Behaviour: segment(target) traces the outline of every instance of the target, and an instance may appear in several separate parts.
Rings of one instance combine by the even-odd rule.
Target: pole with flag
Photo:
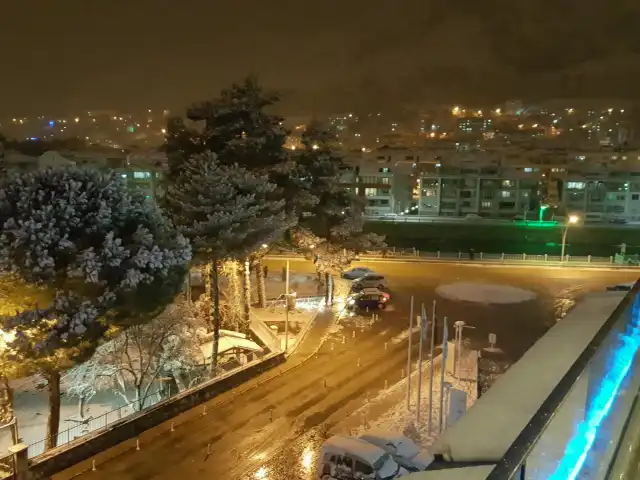
[[[424,304],[422,304],[421,312],[421,316],[416,316],[416,321],[418,321],[420,326],[419,349],[418,372],[417,392],[416,411],[416,419],[418,426],[420,423],[420,416],[421,410],[420,406],[421,400],[422,371],[423,351],[423,346],[424,334],[426,331],[426,319],[424,313]]]
[[[436,301],[433,299],[432,310],[431,332],[430,347],[430,361],[429,384],[429,406],[428,429],[428,433],[430,436],[432,429],[433,405],[433,388],[434,366],[435,343],[436,321]]]
[[[414,298],[412,295],[411,299],[410,310],[409,334],[408,343],[407,376],[407,410],[411,409],[410,408],[411,394],[411,354],[412,344],[413,326]]]
[[[440,385],[440,394],[439,429],[439,433],[443,432],[444,404],[444,393],[445,375],[446,365],[448,350],[448,336],[447,317],[444,317],[443,333],[442,356],[441,374]]]

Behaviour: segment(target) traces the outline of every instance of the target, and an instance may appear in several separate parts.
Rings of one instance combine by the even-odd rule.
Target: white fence
[[[367,260],[399,259],[404,260],[444,262],[450,261],[483,262],[488,263],[543,264],[568,266],[637,267],[638,263],[635,255],[632,259],[619,255],[607,257],[587,256],[576,256],[566,255],[562,258],[558,255],[537,255],[524,253],[520,254],[493,253],[475,252],[436,252],[422,251],[412,248],[397,249],[393,247],[383,251],[369,251],[358,256],[357,259],[366,261]],[[275,258],[297,257],[297,254],[286,251],[279,251],[268,256]]]
[[[112,424],[138,412],[140,403],[143,407],[143,410],[151,407],[164,399],[160,390],[147,395],[142,401],[136,401],[116,408],[96,417],[89,417],[70,428],[63,430],[58,433],[56,446],[62,446],[76,439],[84,436],[96,431],[105,429]],[[28,457],[32,458],[45,452],[46,438],[28,445]]]

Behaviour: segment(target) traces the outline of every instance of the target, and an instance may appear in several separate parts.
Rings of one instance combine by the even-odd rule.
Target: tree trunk
[[[327,271],[327,273],[325,273],[325,303],[326,305],[330,305],[331,300],[330,295],[331,297],[330,286],[330,275]]]
[[[234,260],[229,262],[230,266],[227,270],[229,271],[229,284],[232,297],[229,302],[230,313],[234,323],[234,327],[236,331],[240,331],[240,326],[242,315],[242,295],[240,287],[240,281],[238,273],[238,262]]]
[[[186,282],[186,290],[187,302],[188,306],[192,306],[192,285],[191,272],[191,268],[190,266],[187,273]]]
[[[207,263],[204,270],[204,275],[205,297],[207,303],[207,307],[209,311],[209,320],[207,323],[207,331],[209,332],[213,331],[214,320],[213,309],[213,304],[212,297],[213,299],[212,274],[212,263]]]
[[[213,325],[213,331],[212,354],[210,368],[210,373],[212,377],[216,377],[217,369],[218,356],[220,333],[220,296],[218,280],[217,263],[215,259],[212,263],[213,265],[210,271],[210,282],[212,286],[213,295],[211,313],[211,321]]]
[[[13,391],[10,386],[8,378],[3,375],[0,378],[0,426],[8,424],[14,419],[13,396]]]
[[[80,419],[84,419],[84,411],[85,399],[84,395],[82,395],[79,397],[78,404],[78,415]]]
[[[243,276],[243,284],[244,294],[243,298],[244,302],[244,307],[243,324],[240,332],[249,333],[250,321],[251,291],[250,263],[249,259],[245,259],[244,263]]]
[[[49,404],[49,409],[47,423],[47,429],[45,443],[45,450],[53,448],[57,445],[60,419],[60,372],[53,370],[46,373],[45,376],[48,382]]]
[[[256,272],[256,277],[258,296],[258,300],[260,308],[266,308],[267,304],[266,297],[265,274],[261,259],[258,259],[255,264]]]

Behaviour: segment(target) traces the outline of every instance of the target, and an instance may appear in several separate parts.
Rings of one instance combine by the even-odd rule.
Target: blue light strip
[[[638,328],[638,300],[637,298],[632,310],[632,320],[633,324],[628,327],[627,332],[621,335],[613,358],[611,367],[603,380],[596,397],[587,413],[583,422],[579,424],[574,435],[568,443],[563,457],[554,473],[547,478],[551,480],[575,480],[580,472],[595,441],[599,428],[609,413],[620,388],[633,363],[636,353],[640,347],[640,328]]]

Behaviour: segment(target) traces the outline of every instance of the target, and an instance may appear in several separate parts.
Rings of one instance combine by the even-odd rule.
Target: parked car
[[[357,267],[343,273],[342,277],[346,279],[353,280],[359,278],[368,274],[375,274],[374,270],[364,267]]]
[[[635,283],[631,282],[633,283],[625,283],[607,286],[607,291],[628,291],[632,290],[632,289],[635,284]]]
[[[351,310],[381,309],[382,310],[386,309],[390,296],[386,292],[382,292],[377,289],[366,289],[352,294],[347,299],[347,308]],[[364,290],[376,290],[374,292],[365,292]]]
[[[356,288],[352,287],[350,294],[356,294],[361,293],[367,295],[379,295],[385,297],[387,302],[392,298],[389,292],[380,289],[376,287],[362,288]]]
[[[350,480],[355,479],[392,480],[407,475],[408,471],[396,463],[389,453],[371,443],[354,437],[342,435],[336,435],[329,438],[324,444],[319,457],[318,472],[317,479],[322,480]]]
[[[427,450],[421,449],[409,438],[401,434],[381,429],[372,429],[361,435],[359,438],[375,445],[389,453],[398,464],[410,472],[424,471],[433,462],[434,458]]]
[[[355,279],[353,282],[353,288],[358,289],[374,287],[381,289],[385,289],[389,287],[388,286],[386,278],[382,275],[374,273],[370,273]]]

